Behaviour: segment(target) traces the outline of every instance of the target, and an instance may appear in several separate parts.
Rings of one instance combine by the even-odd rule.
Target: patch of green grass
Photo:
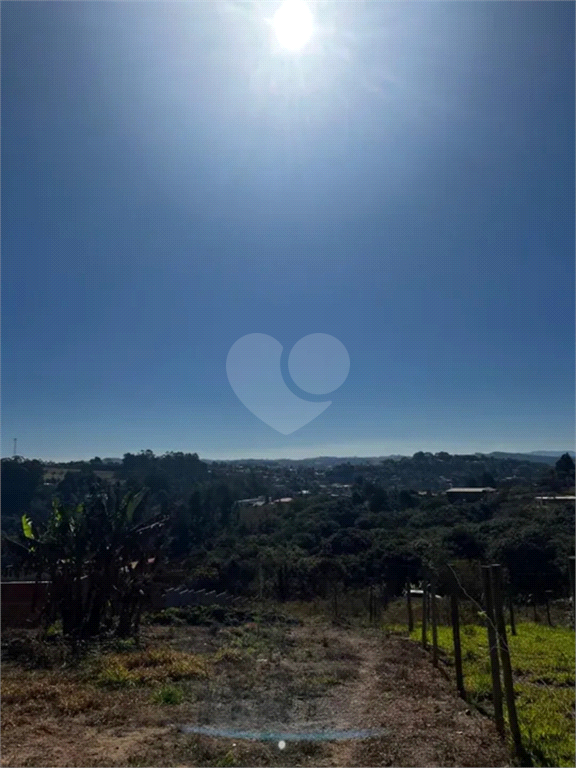
[[[507,632],[515,686],[517,713],[525,748],[531,753],[535,766],[575,766],[574,716],[575,631],[565,627],[551,627],[529,622],[517,624],[517,635],[512,637],[509,626]],[[467,625],[461,628],[461,639],[465,688],[471,699],[478,702],[491,700],[491,679],[487,633],[485,628],[477,625]],[[450,627],[440,626],[438,630],[438,644],[449,656],[453,656],[452,632]],[[421,638],[421,627],[416,627],[411,637],[418,642]]]
[[[108,688],[125,688],[134,686],[137,682],[137,678],[133,671],[126,669],[122,664],[115,661],[111,661],[107,663],[103,663],[100,671],[95,680],[97,686]]]
[[[62,624],[60,620],[57,620],[47,628],[46,633],[46,637],[50,638],[51,637],[58,637],[62,635]]]
[[[247,623],[240,627],[232,628],[231,637],[228,648],[239,653],[238,659],[248,656],[271,659],[276,655],[287,652],[288,644],[283,627],[274,625],[273,626],[259,625],[255,623]]]
[[[137,642],[135,638],[129,637],[131,638],[116,638],[109,644],[109,648],[106,649],[116,653],[128,653],[135,650],[137,647]]]
[[[177,705],[183,702],[184,694],[182,689],[178,687],[169,685],[165,685],[155,691],[152,697],[153,703],[169,705]]]

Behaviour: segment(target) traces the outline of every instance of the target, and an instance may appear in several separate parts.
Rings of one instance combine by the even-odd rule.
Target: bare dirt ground
[[[183,698],[179,704],[154,703],[154,685],[141,685],[112,689],[100,687],[78,670],[25,670],[13,662],[3,664],[2,689],[2,766],[469,766],[509,766],[508,751],[497,736],[493,723],[465,704],[417,644],[373,630],[347,629],[309,621],[299,626],[258,627],[254,625],[214,632],[192,627],[149,627],[143,640],[151,647],[160,646],[209,660],[208,676],[174,681]],[[287,740],[283,751],[275,741],[195,735],[182,730],[187,725],[261,733],[318,734],[331,730],[382,729],[378,738],[338,741]]]

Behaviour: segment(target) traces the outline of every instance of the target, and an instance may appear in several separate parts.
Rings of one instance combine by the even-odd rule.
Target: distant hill
[[[381,457],[314,457],[302,459],[257,459],[249,458],[245,459],[221,460],[201,459],[207,463],[221,463],[233,465],[274,466],[292,466],[326,468],[347,463],[355,465],[363,465],[378,464],[385,460],[405,458],[401,456],[383,456]]]
[[[544,456],[550,457],[554,457],[558,458],[567,453],[573,458],[576,458],[576,453],[573,451],[534,451],[529,453],[531,455]]]
[[[539,452],[520,453],[493,452],[487,455],[494,458],[513,459],[520,461],[526,461],[554,465],[560,456],[564,454],[560,452],[547,452],[537,453]],[[573,457],[575,456],[574,452],[566,451]]]
[[[385,461],[392,460],[396,461],[412,457],[408,456],[395,454],[386,456],[370,457],[344,457],[324,456],[301,459],[256,459],[252,458],[228,460],[218,460],[202,459],[207,463],[221,463],[233,465],[280,467],[295,466],[303,467],[328,468],[348,463],[356,466],[365,465],[377,465]],[[524,453],[500,452],[496,451],[487,454],[476,453],[477,458],[488,457],[500,459],[513,459],[517,461],[554,465],[558,458],[564,453],[568,453],[574,458],[576,454],[572,451],[535,451]]]
[[[217,464],[253,466],[284,467],[292,466],[317,468],[321,469],[334,467],[342,464],[363,465],[378,465],[385,461],[398,461],[412,457],[410,456],[395,454],[393,455],[367,457],[345,456],[346,457],[328,456],[311,457],[302,459],[258,459],[254,458],[232,459],[214,459],[202,458],[201,460],[207,464]],[[576,459],[576,453],[570,450],[566,451],[551,451],[543,450],[523,453],[503,452],[496,451],[487,454],[479,453],[473,454],[478,457],[487,457],[509,459],[525,462],[532,462],[553,465],[562,454],[567,453]],[[117,457],[106,457],[102,459],[102,465],[121,465],[124,459]],[[56,467],[67,467],[74,463],[44,462],[49,465]]]

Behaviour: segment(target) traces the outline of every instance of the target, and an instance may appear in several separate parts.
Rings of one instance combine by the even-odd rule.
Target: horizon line
[[[154,453],[154,457],[161,457],[170,453],[197,454],[200,461],[215,463],[220,462],[232,462],[253,461],[270,462],[287,461],[298,462],[322,459],[340,459],[344,460],[357,459],[378,459],[401,458],[411,458],[416,454],[402,454],[398,453],[384,454],[348,455],[328,454],[317,454],[299,458],[287,457],[266,457],[244,456],[236,458],[213,458],[203,457],[196,451],[166,451],[162,453]],[[495,453],[549,456],[567,454],[574,455],[575,451],[571,449],[566,450],[558,449],[544,449],[542,450],[493,450],[488,452],[482,451],[471,451],[460,453],[452,453],[444,450],[435,452],[422,450],[415,452],[433,455],[441,453],[446,453],[452,456],[472,455],[489,456]],[[45,459],[37,457],[27,457],[20,454],[8,455],[0,457],[1,460],[19,457],[31,461],[39,461],[52,464],[79,462],[88,462],[98,455],[87,458],[57,459]],[[121,461],[123,460],[123,456],[110,456],[103,459]],[[143,449],[131,455],[136,455],[148,449]]]

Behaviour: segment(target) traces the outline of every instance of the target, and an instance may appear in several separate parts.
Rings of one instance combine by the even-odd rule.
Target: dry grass
[[[74,716],[84,711],[99,709],[105,705],[105,699],[100,692],[71,681],[65,680],[53,673],[45,673],[29,678],[33,673],[30,672],[12,677],[4,672],[1,683],[2,703],[5,708],[4,715],[9,712],[11,706],[15,706],[23,713],[32,714],[48,708],[59,715],[68,716]]]
[[[120,687],[181,680],[185,679],[205,677],[209,674],[209,665],[207,660],[195,655],[172,649],[168,647],[151,648],[138,652],[119,654],[111,654],[101,657],[96,663],[97,672],[95,678],[96,684],[102,686]]]
[[[200,627],[145,628],[140,649],[105,650],[76,669],[30,670],[15,662],[5,664],[2,680],[3,716],[3,766],[215,766],[252,766],[423,765],[474,765],[475,754],[484,766],[507,764],[490,723],[464,716],[461,703],[415,645],[396,637],[387,640],[377,631],[344,629],[319,620],[290,628],[255,623],[211,633]],[[196,724],[254,732],[309,731],[391,726],[396,737],[367,743],[288,741],[283,751],[271,741],[207,737],[180,732],[179,725]],[[430,724],[428,729],[412,727],[424,721]],[[455,722],[462,734],[454,739]]]

